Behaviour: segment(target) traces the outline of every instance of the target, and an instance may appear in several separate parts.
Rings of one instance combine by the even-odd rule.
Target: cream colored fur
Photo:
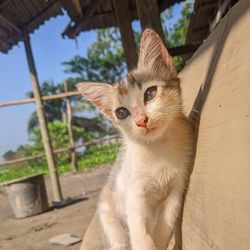
[[[151,30],[146,30],[142,36],[138,68],[132,72],[118,83],[112,85],[93,83],[78,83],[78,90],[104,113],[122,133],[123,139],[123,146],[118,161],[110,175],[109,179],[102,192],[98,206],[98,210],[102,225],[110,244],[110,249],[115,250],[165,250],[168,244],[180,212],[184,191],[187,185],[189,173],[189,166],[193,150],[193,138],[191,126],[182,112],[181,91],[172,59],[158,36]],[[152,86],[157,86],[157,92],[155,97],[146,104],[143,98],[145,91]],[[126,107],[131,113],[126,119],[120,120],[115,116],[115,110],[120,107]],[[147,128],[138,127],[135,121],[144,116],[148,117]]]

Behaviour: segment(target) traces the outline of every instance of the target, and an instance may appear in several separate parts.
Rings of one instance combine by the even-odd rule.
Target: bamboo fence
[[[64,89],[65,93],[63,93],[47,96],[42,96],[42,101],[61,99],[66,97],[66,121],[68,129],[69,143],[68,147],[53,150],[54,155],[70,151],[71,157],[71,161],[72,171],[75,172],[77,171],[77,160],[76,149],[78,148],[85,147],[104,142],[114,140],[118,140],[119,136],[117,135],[108,136],[98,139],[90,141],[75,145],[73,137],[72,120],[72,111],[70,99],[72,97],[80,95],[78,91],[68,91],[67,83],[65,80],[64,85]],[[30,156],[29,156],[11,160],[0,162],[0,166],[7,166],[32,160],[44,157],[46,156],[45,152]],[[26,104],[35,102],[35,98],[28,98],[28,99],[3,102],[0,103],[0,108],[9,106]]]

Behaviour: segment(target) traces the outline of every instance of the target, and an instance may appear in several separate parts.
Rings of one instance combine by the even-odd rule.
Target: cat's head
[[[119,128],[124,134],[134,140],[139,141],[148,142],[155,141],[162,137],[174,120],[178,120],[182,112],[181,96],[179,82],[173,60],[158,35],[152,29],[146,29],[142,36],[140,46],[140,53],[138,63],[138,67],[132,71],[125,77],[115,84],[97,83],[86,82],[77,84],[77,88],[82,95],[99,109],[107,118],[111,120],[115,127]]]

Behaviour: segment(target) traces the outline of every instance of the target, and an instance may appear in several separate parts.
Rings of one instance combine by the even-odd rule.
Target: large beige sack
[[[183,235],[183,249],[192,250],[218,249],[225,250],[250,250],[250,0],[241,0],[223,19],[221,23],[194,55],[193,59],[185,68],[181,74],[183,78],[183,90],[185,111],[189,113],[196,97],[201,83],[205,83],[205,90],[208,94],[201,115],[195,163],[185,204],[182,229]]]
[[[193,172],[191,176],[189,189],[185,201],[182,229],[182,235],[183,249],[192,250],[218,249],[223,250],[250,250],[250,0],[240,0],[224,18],[216,29],[198,50],[185,68],[181,73],[184,104],[184,110],[188,116],[195,102],[198,109],[203,106],[201,116],[197,147],[197,152]],[[95,216],[85,236],[81,250],[105,250],[105,240],[97,217]],[[203,88],[199,93],[200,85],[203,84]]]

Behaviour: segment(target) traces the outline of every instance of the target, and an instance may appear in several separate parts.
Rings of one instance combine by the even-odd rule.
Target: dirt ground
[[[65,249],[74,250],[79,249],[80,243],[68,247],[50,244],[48,240],[52,237],[60,234],[67,233],[78,236],[81,240],[95,211],[99,193],[106,179],[107,175],[110,170],[110,166],[103,166],[87,172],[82,172],[74,175],[70,174],[64,175],[60,177],[62,188],[64,198],[69,197],[75,197],[83,195],[84,193],[87,199],[59,209],[55,209],[45,213],[24,219],[15,219],[6,194],[0,191],[0,249],[9,250],[54,250]],[[49,200],[51,200],[50,184],[48,178],[46,178],[46,184]]]

